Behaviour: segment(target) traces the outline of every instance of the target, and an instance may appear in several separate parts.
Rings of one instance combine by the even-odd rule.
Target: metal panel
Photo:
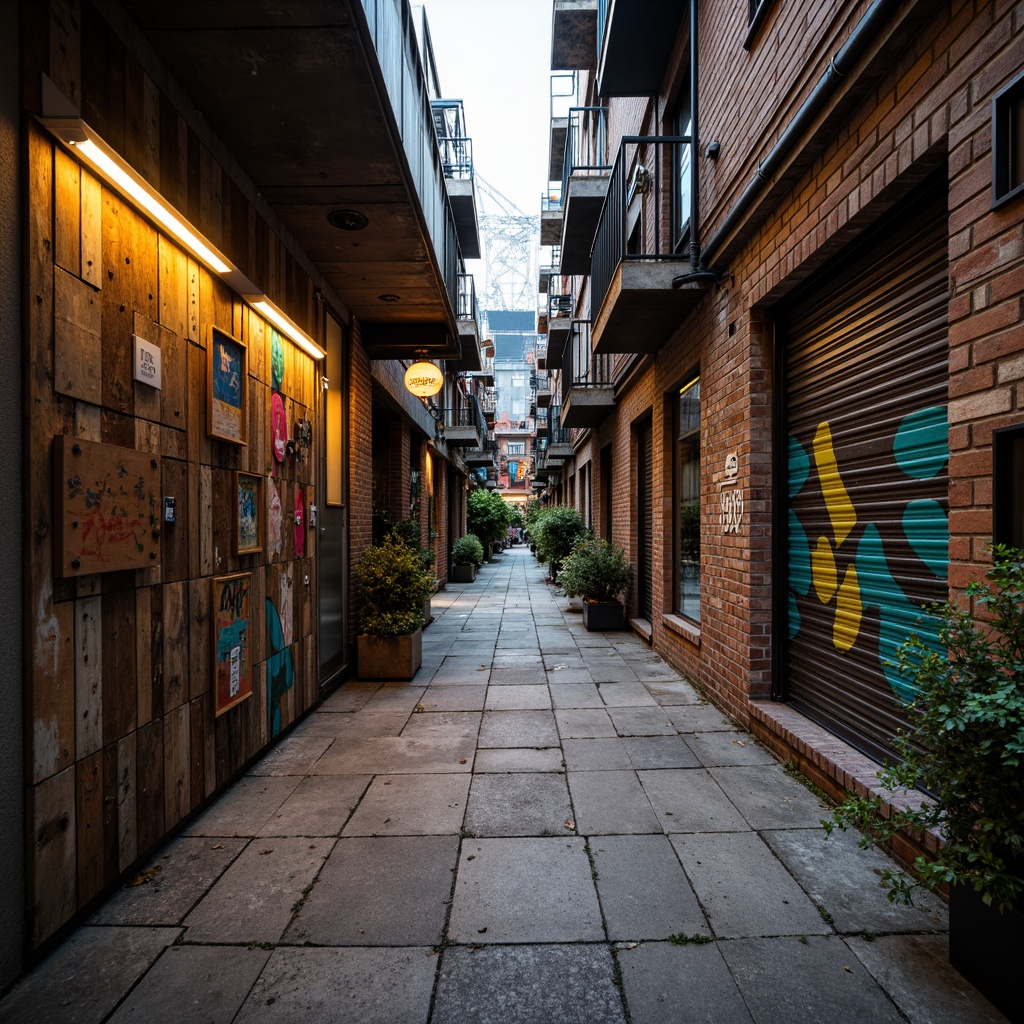
[[[787,669],[788,696],[796,706],[874,757],[891,753],[891,739],[906,720],[901,706],[913,693],[892,664],[898,646],[912,631],[934,639],[934,625],[923,617],[927,605],[945,599],[948,558],[947,495],[947,244],[944,193],[930,192],[905,205],[906,215],[892,219],[838,263],[838,269],[818,277],[784,316],[788,509],[788,646]]]
[[[652,565],[653,547],[653,434],[651,422],[647,421],[637,429],[637,451],[638,503],[637,507],[638,547],[637,584],[638,606],[637,613],[639,618],[651,620],[653,600],[653,569]]]

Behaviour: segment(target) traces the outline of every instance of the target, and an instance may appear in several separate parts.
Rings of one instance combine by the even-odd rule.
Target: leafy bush
[[[618,599],[632,584],[634,573],[626,558],[624,550],[604,540],[589,538],[578,545],[564,561],[558,574],[557,581],[567,595],[593,601],[612,601]]]
[[[852,824],[863,832],[861,847],[884,844],[901,831],[937,830],[945,842],[933,860],[915,859],[916,881],[895,870],[882,873],[890,901],[909,903],[916,886],[970,885],[985,903],[1003,910],[1016,904],[1024,890],[1021,868],[1024,858],[1024,551],[996,546],[987,584],[972,583],[965,592],[980,607],[980,623],[970,612],[947,604],[938,608],[940,651],[933,650],[914,634],[898,651],[899,672],[913,682],[918,695],[908,709],[912,725],[894,740],[903,762],[878,772],[881,788],[907,792],[918,804],[905,810],[895,809],[887,819],[879,818],[879,796],[851,797],[834,809],[831,820],[822,822],[827,834]],[[936,794],[932,801],[914,790]]]
[[[542,563],[550,563],[550,572],[552,579],[556,578],[562,561],[569,556],[577,543],[588,534],[580,514],[575,508],[567,506],[552,506],[542,510],[537,516],[531,529],[531,536],[536,543],[538,560]]]
[[[359,625],[362,633],[377,637],[394,637],[413,633],[423,624],[423,605],[433,591],[434,581],[423,565],[418,552],[392,533],[387,536],[382,544],[368,547],[354,564],[353,574],[360,586],[357,596]]]
[[[497,492],[485,489],[478,489],[469,494],[467,502],[467,524],[468,532],[476,535],[483,544],[488,545],[503,538],[508,527],[508,515],[509,507]]]
[[[482,563],[484,555],[483,547],[479,539],[474,534],[466,534],[458,539],[453,546],[452,555],[453,565],[474,565],[478,566]]]

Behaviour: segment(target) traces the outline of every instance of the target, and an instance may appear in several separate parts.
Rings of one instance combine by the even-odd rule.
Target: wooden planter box
[[[583,625],[590,631],[605,631],[622,630],[625,625],[625,613],[623,604],[617,601],[609,602],[585,601],[583,603]]]
[[[422,664],[422,630],[418,629],[415,633],[393,638],[380,638],[361,634],[357,636],[357,650],[358,678],[365,680],[411,680]]]
[[[477,572],[477,568],[473,563],[466,565],[453,565],[452,570],[452,577],[454,582],[465,583],[470,583],[475,580]]]

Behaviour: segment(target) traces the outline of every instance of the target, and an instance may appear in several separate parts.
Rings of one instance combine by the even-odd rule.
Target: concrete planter
[[[624,607],[620,601],[603,602],[583,600],[583,624],[588,631],[607,631],[622,630],[625,625],[625,616]]]
[[[475,580],[477,572],[477,567],[471,563],[467,565],[454,565],[452,568],[452,577],[454,582],[465,583],[470,583]]]
[[[358,678],[366,680],[411,680],[422,664],[422,630],[418,629],[412,634],[390,638],[375,637],[361,634],[357,636]]]

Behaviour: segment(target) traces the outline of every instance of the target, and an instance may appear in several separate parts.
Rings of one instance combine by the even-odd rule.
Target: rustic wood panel
[[[49,0],[49,76],[56,86],[76,106],[80,101],[80,87],[82,71],[80,42],[81,34],[81,14],[79,0]]]
[[[189,704],[185,703],[166,713],[164,720],[164,793],[165,819],[169,826],[182,820],[190,810],[191,802],[190,789],[191,785],[190,746],[189,734],[191,713]]]
[[[108,885],[118,876],[120,869],[119,808],[119,744],[114,744],[102,749],[102,770],[103,774],[102,793],[103,866],[104,885]]]
[[[202,697],[196,697],[187,705],[190,717],[189,730],[189,811],[195,810],[205,798],[207,792],[206,771],[207,723],[205,711],[205,703]]]
[[[75,769],[73,765],[29,789],[30,853],[28,859],[29,878],[30,942],[36,947],[68,920],[77,908],[76,821]]]
[[[76,827],[78,906],[83,905],[102,889],[104,880],[103,789],[103,754],[99,751],[77,763],[76,770]]]
[[[165,711],[164,686],[164,624],[163,620],[164,586],[151,587],[150,652],[150,674],[149,678],[151,718],[154,720],[162,717]],[[147,685],[147,680],[139,676],[139,686]]]
[[[136,606],[134,590],[122,590],[102,595],[102,646],[103,676],[102,691],[104,744],[115,742],[136,728],[137,694],[135,651],[136,647]]]
[[[209,579],[202,578],[189,580],[188,610],[189,614],[189,658],[188,675],[190,697],[195,698],[210,691],[212,687],[212,668],[213,664],[211,591]]]
[[[131,270],[132,304],[133,311],[141,312],[151,323],[158,319],[158,262],[157,243],[158,233],[152,224],[132,209],[128,213],[127,250],[123,256]]]
[[[95,596],[75,600],[75,644],[76,738],[75,755],[77,760],[95,753],[103,746],[102,674],[102,620],[101,597]]]
[[[55,388],[58,392],[89,402],[98,403],[102,396],[101,366],[102,356],[101,323],[101,308],[98,291],[60,268],[54,268],[54,282]]]
[[[187,167],[188,137],[187,126],[170,101],[166,96],[161,95],[159,114],[160,185],[161,193],[172,206],[181,211],[187,211]]]
[[[133,448],[135,439],[135,426],[136,420],[130,415],[126,415],[108,408],[101,408],[100,413],[101,431],[100,438],[103,443],[117,445],[127,448]]]
[[[104,187],[102,221],[102,260],[104,285],[101,294],[103,350],[102,359],[103,404],[108,408],[128,414],[133,412],[132,339],[133,310],[132,303],[133,277],[130,264],[131,216],[127,204],[115,193]]]
[[[101,289],[103,285],[102,276],[102,187],[99,180],[83,168],[80,177],[80,186],[81,278],[96,289]]]
[[[160,324],[175,335],[183,339],[188,337],[189,329],[188,313],[189,303],[189,262],[185,252],[163,235],[158,240],[158,319]]]
[[[117,743],[117,811],[118,871],[123,872],[137,860],[137,812],[136,789],[137,754],[137,732],[132,732]]]
[[[217,569],[213,534],[214,504],[214,484],[212,467],[203,464],[200,468],[199,481],[199,492],[197,516],[199,533],[200,571],[202,575],[212,575]]]
[[[172,330],[158,326],[158,335],[162,356],[162,373],[161,408],[160,417],[163,424],[182,431],[187,425],[187,343]]]
[[[152,597],[155,587],[141,586],[135,590],[136,612],[136,634],[135,638],[136,654],[137,698],[137,724],[141,726],[149,722],[153,716],[152,661]]]
[[[188,688],[186,675],[189,665],[187,619],[187,585],[184,581],[164,585],[163,589],[164,705],[165,715],[188,699]]]
[[[187,347],[186,356],[187,383],[189,400],[186,411],[189,442],[188,455],[190,462],[208,464],[212,461],[212,440],[207,434],[206,406],[207,386],[207,357],[205,348],[190,342]]]
[[[134,336],[133,340],[132,368],[133,405],[135,418],[155,422],[161,418],[161,391],[153,386],[134,379]],[[132,317],[132,332],[151,344],[159,347],[159,336],[157,325],[140,310],[134,309]],[[161,375],[163,371],[163,357],[161,352]]]
[[[136,781],[137,837],[138,855],[143,856],[151,850],[165,834],[164,792],[163,718],[159,717],[137,731],[137,766]]]
[[[79,164],[59,147],[55,147],[54,154],[54,261],[56,266],[77,277],[81,270],[81,196]]]
[[[233,469],[213,468],[212,473],[212,540],[214,556],[214,572],[218,574],[236,571],[239,566],[239,559],[232,554],[232,544],[233,522],[232,512],[236,493]]]
[[[161,460],[162,495],[174,497],[176,521],[172,524],[161,523],[161,562],[163,569],[162,579],[166,582],[187,579],[190,568],[190,519],[188,478],[189,468],[186,462],[167,458]]]

